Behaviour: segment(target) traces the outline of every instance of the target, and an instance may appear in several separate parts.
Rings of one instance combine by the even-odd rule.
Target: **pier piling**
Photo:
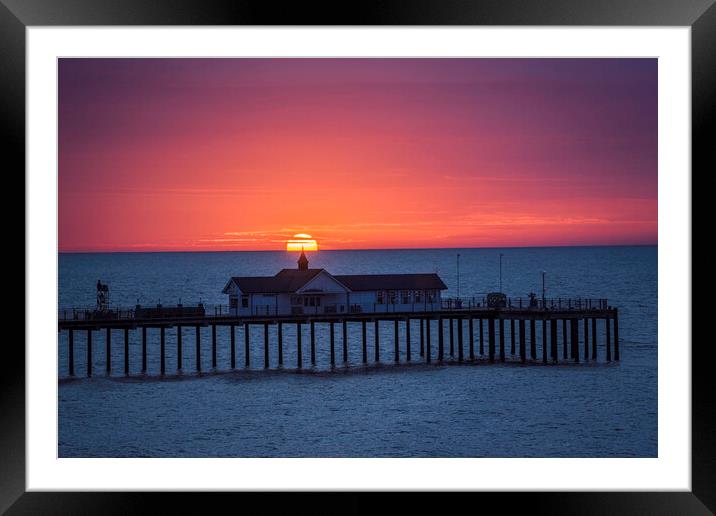
[[[596,361],[598,357],[597,346],[597,321],[596,317],[591,319],[592,333],[592,359]]]
[[[578,319],[570,319],[571,339],[571,351],[572,357],[575,362],[579,362],[578,335]]]
[[[164,376],[166,370],[165,365],[165,326],[161,326],[160,329],[160,373]]]
[[[568,359],[568,344],[567,325],[567,321],[566,319],[562,319],[562,326],[563,348],[563,359],[566,360]]]
[[[545,365],[547,362],[547,356],[548,354],[547,349],[548,345],[547,336],[547,326],[548,322],[545,318],[542,321],[542,360]]]
[[[500,361],[503,362],[505,361],[505,328],[504,319],[500,318],[499,321],[499,349]]]
[[[278,357],[278,365],[281,366],[283,365],[283,323],[278,322],[277,327],[277,333],[278,347],[277,351]]]
[[[451,316],[449,319],[449,353],[451,357],[454,357],[454,320]]]
[[[610,362],[612,358],[611,355],[611,331],[610,318],[607,316],[605,319],[605,323],[606,329],[605,333],[606,341],[606,360]]]
[[[484,356],[484,329],[483,320],[481,317],[479,320],[479,352],[481,356]]]
[[[520,359],[523,364],[526,360],[526,322],[524,319],[520,319],[519,322],[520,344],[519,342],[520,350]]]
[[[245,365],[246,368],[250,367],[250,327],[248,322],[244,322],[244,343]]]
[[[458,361],[461,362],[463,361],[463,319],[460,317],[456,319],[457,323],[458,343]]]
[[[557,333],[557,320],[551,319],[550,323],[551,329],[551,358],[554,363],[558,362],[558,356]]]
[[[474,360],[475,357],[474,352],[474,321],[472,317],[469,317],[469,354],[470,360]]]
[[[196,370],[200,372],[202,367],[201,366],[201,338],[200,325],[195,325],[195,344],[196,366]]]
[[[177,370],[181,370],[183,362],[182,355],[182,326],[177,324]]]
[[[233,370],[236,366],[236,357],[235,334],[235,325],[231,323],[230,328],[230,366]]]
[[[68,335],[68,370],[70,376],[74,376],[74,330],[69,328]]]
[[[510,319],[510,327],[511,349],[511,355],[514,356],[516,351],[516,347],[515,326],[515,321],[514,319]]]
[[[536,333],[536,321],[533,317],[530,320],[530,356],[532,360],[536,360],[537,354],[537,346],[536,342],[537,338]]]
[[[614,308],[614,358],[616,361],[620,361],[619,343],[618,320],[618,313],[617,308]]]
[[[216,325],[211,325],[212,331],[212,368],[216,369],[217,365],[217,348],[216,329]]]
[[[442,361],[444,357],[444,338],[443,325],[443,321],[442,317],[438,317],[438,358],[437,356],[438,361]]]
[[[425,348],[424,350],[425,344],[424,327],[425,321],[421,317],[420,322],[420,351],[419,353],[421,357],[423,357],[425,352]]]
[[[270,363],[269,362],[269,339],[268,322],[264,322],[264,368],[269,368]]]
[[[397,364],[399,361],[399,320],[395,318],[394,323],[394,360]]]
[[[145,373],[147,369],[147,330],[146,326],[142,326],[142,358],[141,373]]]
[[[124,372],[127,377],[129,374],[129,329],[127,326],[124,330]]]
[[[425,352],[426,362],[429,363],[431,362],[431,345],[430,322],[430,318],[427,318],[425,322],[426,330],[426,350]]]
[[[380,361],[380,341],[379,324],[379,320],[375,318],[374,323],[374,357],[376,363]]]
[[[91,328],[87,330],[87,376],[90,377],[92,376],[92,330]]]
[[[316,365],[316,354],[315,331],[315,323],[312,319],[310,322],[310,357],[311,365],[314,366]]]
[[[334,323],[330,321],[329,325],[330,337],[330,363],[331,367],[335,367],[335,342],[334,327]]]
[[[411,360],[411,347],[410,322],[410,318],[406,318],[405,320],[406,334],[406,359],[409,363]]]
[[[297,341],[297,366],[300,370],[302,367],[302,332],[301,325],[300,321],[296,325]]]
[[[488,335],[489,343],[488,341],[489,351],[489,358],[490,362],[494,362],[495,354],[495,318],[488,318]]]
[[[584,329],[584,359],[586,362],[589,358],[589,336],[588,319],[584,317],[583,321]]]
[[[365,319],[361,321],[362,331],[362,361],[365,365],[367,362],[367,330],[366,326],[367,326]]]
[[[111,328],[107,326],[106,331],[106,372],[108,375],[111,374]]]
[[[348,342],[347,325],[347,321],[344,319],[342,323],[342,340],[343,362],[344,364],[348,362]]]

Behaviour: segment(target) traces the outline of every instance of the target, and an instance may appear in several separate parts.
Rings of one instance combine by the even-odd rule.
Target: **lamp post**
[[[457,253],[457,298],[461,297],[460,296],[460,271],[459,267],[460,263],[460,255],[461,254]]]
[[[499,256],[499,292],[502,293],[502,261],[503,253],[500,253]]]

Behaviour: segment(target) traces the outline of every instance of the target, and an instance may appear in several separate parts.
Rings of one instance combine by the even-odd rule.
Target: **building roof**
[[[294,292],[304,285],[324,269],[309,269],[304,271],[295,269],[283,269],[274,276],[252,277],[232,277],[229,283],[234,282],[242,292],[246,294],[253,293],[289,293]],[[225,294],[228,287],[228,283],[224,290]]]
[[[337,275],[333,277],[353,291],[398,290],[443,290],[448,288],[436,273],[426,273],[424,274],[388,274],[366,275]]]
[[[432,273],[426,274],[389,274],[367,275],[336,275],[332,277],[352,291],[399,290],[442,290],[448,288],[436,273]],[[223,292],[226,293],[230,283],[235,283],[242,292],[246,294],[258,293],[267,294],[295,292],[325,269],[316,269],[300,270],[294,269],[283,269],[274,276],[254,277],[232,277]]]

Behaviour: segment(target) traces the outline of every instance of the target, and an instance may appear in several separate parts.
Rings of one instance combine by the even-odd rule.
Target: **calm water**
[[[149,331],[148,376],[140,375],[141,331],[130,331],[130,379],[123,376],[122,334],[113,334],[113,375],[105,376],[104,334],[94,333],[94,378],[68,379],[66,331],[59,338],[59,456],[64,457],[651,457],[657,456],[657,247],[586,247],[560,248],[367,251],[323,251],[309,257],[312,267],[323,267],[335,274],[410,272],[438,272],[450,289],[445,295],[456,295],[456,253],[460,253],[460,294],[480,296],[499,287],[499,252],[503,253],[503,290],[512,297],[541,291],[541,270],[547,271],[547,297],[603,297],[620,309],[621,362],[606,364],[602,347],[599,362],[553,366],[508,364],[421,364],[418,355],[419,324],[412,325],[413,365],[393,366],[393,323],[383,323],[381,330],[381,365],[360,365],[360,325],[349,325],[349,367],[342,366],[340,327],[335,328],[338,366],[332,373],[329,367],[327,325],[317,325],[317,367],[308,365],[308,327],[303,329],[303,372],[295,371],[295,327],[284,328],[284,369],[277,367],[275,328],[270,328],[271,370],[263,371],[263,328],[252,330],[251,369],[243,368],[243,330],[237,328],[237,371],[229,371],[228,329],[218,328],[218,371],[205,371],[211,363],[210,328],[201,329],[203,375],[194,374],[194,329],[184,328],[183,373],[159,380],[158,330]],[[296,255],[280,252],[245,252],[237,253],[151,253],[59,255],[59,307],[93,306],[96,280],[109,283],[112,305],[196,303],[227,304],[221,290],[230,275],[272,275],[282,268],[295,266]],[[82,331],[75,334],[75,371],[86,371],[86,341]],[[167,372],[176,370],[176,329],[167,330]],[[373,360],[373,328],[368,324],[369,360]],[[400,326],[401,350],[405,359],[404,326]],[[436,352],[436,325],[431,325],[433,348]],[[541,334],[539,330],[538,354],[541,358]],[[598,338],[604,345],[603,324]]]

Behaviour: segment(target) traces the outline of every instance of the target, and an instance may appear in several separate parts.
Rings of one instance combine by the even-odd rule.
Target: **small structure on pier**
[[[309,269],[307,256],[302,252],[298,260],[298,269],[283,269],[274,276],[254,277],[232,277],[221,292],[229,296],[230,315],[284,315],[403,312],[425,312],[441,309],[441,291],[448,288],[436,273],[415,274],[339,275],[333,275],[321,268]]]

